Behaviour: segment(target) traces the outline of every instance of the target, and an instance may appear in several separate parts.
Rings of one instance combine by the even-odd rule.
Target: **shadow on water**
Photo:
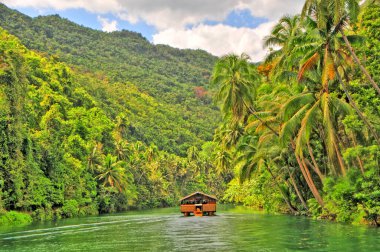
[[[379,239],[380,229],[353,226],[312,220],[305,218],[280,215],[271,215],[254,212],[246,208],[229,208],[219,207],[217,216],[203,217],[182,217],[178,212],[177,208],[130,212],[123,214],[108,215],[64,220],[58,222],[37,224],[26,227],[0,228],[0,251],[104,251],[108,250],[119,251],[192,251],[196,250],[209,251],[357,251],[380,251]]]

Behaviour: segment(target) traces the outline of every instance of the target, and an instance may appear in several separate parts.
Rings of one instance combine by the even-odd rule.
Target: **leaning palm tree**
[[[277,145],[267,141],[266,144],[260,144],[257,137],[248,135],[243,140],[239,145],[237,149],[238,153],[237,157],[235,161],[235,165],[240,168],[239,177],[241,182],[248,179],[257,171],[264,169],[268,172],[286,204],[291,212],[296,213],[297,209],[292,205],[288,195],[283,188],[280,183],[282,178],[279,174],[277,177],[275,173],[270,166],[276,167],[273,161],[273,157],[276,156],[279,151]]]
[[[308,150],[313,160],[312,150],[310,150],[310,140],[313,132],[317,132],[320,135],[324,135],[324,142],[326,151],[330,161],[330,167],[333,174],[346,174],[346,168],[339,149],[339,140],[337,136],[338,128],[338,120],[351,112],[351,108],[346,102],[339,99],[325,91],[318,94],[304,93],[296,96],[283,106],[282,113],[284,122],[280,134],[281,141],[286,142],[290,142],[295,149],[296,159],[300,166],[303,175],[311,191],[319,203],[323,206],[323,202],[316,187],[308,167],[312,167],[315,172],[320,175],[314,162],[314,166],[305,158],[304,151]],[[339,171],[334,167],[340,167]]]
[[[321,93],[314,94],[309,92],[300,94],[294,97],[282,107],[282,115],[284,123],[280,132],[280,139],[285,142],[293,141],[292,140],[295,136],[296,138],[295,142],[296,154],[302,161],[304,158],[304,150],[308,150],[310,147],[310,140],[313,132],[321,133],[319,129],[323,129],[323,133],[325,137],[325,145],[328,156],[332,164],[331,167],[334,174],[346,174],[345,166],[339,150],[339,140],[337,136],[338,128],[338,120],[344,117],[352,112],[352,108],[344,101],[329,93],[325,86]],[[340,171],[336,170],[334,164],[338,163]]]
[[[129,177],[126,172],[125,168],[125,162],[120,160],[118,162],[117,157],[108,154],[101,165],[98,165],[101,172],[96,178],[100,181],[103,181],[103,186],[108,186],[114,188],[115,188],[120,192],[125,191],[129,183]]]

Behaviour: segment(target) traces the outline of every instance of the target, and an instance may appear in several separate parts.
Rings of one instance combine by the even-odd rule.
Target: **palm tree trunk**
[[[279,184],[276,178],[267,164],[265,164],[265,166],[267,170],[270,174],[272,178],[279,190],[282,196],[288,207],[294,215],[295,213],[296,215],[297,211],[296,208],[293,206],[292,205],[288,198],[283,191],[283,190]]]
[[[288,164],[286,167],[289,174],[289,176],[291,180],[291,182],[295,190],[297,195],[305,209],[308,211],[308,208],[306,203],[301,193],[293,176],[293,174],[290,170]]]
[[[302,168],[303,166],[303,172],[304,176],[308,179],[305,180],[309,183],[309,187],[313,195],[319,204],[322,206],[324,205],[324,203],[321,196],[320,195],[318,190],[316,187],[314,182],[312,178],[309,170],[304,160],[302,159],[301,161],[300,157],[297,157],[301,165]]]
[[[339,81],[342,87],[349,102],[356,112],[366,125],[378,144],[379,145],[380,145],[380,141],[379,137],[376,132],[376,131],[364,115],[360,110],[355,102],[352,98],[348,91],[348,90],[341,77],[336,65],[334,64],[335,71],[337,75]]]
[[[324,176],[319,172],[318,172],[316,167],[307,159],[303,157],[301,158],[304,159],[305,163],[309,166],[307,167],[311,167],[313,170],[318,176],[321,182],[323,183]]]
[[[322,182],[325,177],[320,170],[320,169],[317,163],[313,154],[312,149],[309,143],[307,142],[308,151],[311,158],[314,166],[314,170],[320,178]]]
[[[301,161],[300,157],[295,153],[295,155],[297,162],[308,186],[314,197],[321,206],[325,205],[324,204],[324,203],[321,196],[320,195],[317,188],[316,187],[311,176],[309,176],[310,174],[306,165],[304,167],[304,165]],[[291,144],[294,151],[295,149],[295,145],[292,139]]]
[[[364,169],[363,162],[359,156],[357,156],[357,160],[362,173],[364,176]],[[356,142],[354,134],[351,131],[351,135],[350,133],[353,143],[354,147],[357,147],[357,142]]]
[[[346,169],[344,163],[344,162],[341,156],[340,151],[336,142],[334,140],[334,144],[333,142],[334,147],[338,160],[341,170],[343,176],[347,175],[346,174]]]
[[[256,115],[257,111],[256,112],[255,108],[248,106],[244,100],[244,104],[245,106],[254,117],[256,118],[266,127],[273,133],[277,136],[279,136],[279,134],[270,126],[258,116]]]
[[[345,34],[344,33],[343,28],[340,28],[340,32],[349,50],[355,61],[359,66],[361,70],[370,82],[373,87],[373,89],[374,87],[379,95],[380,95],[380,88],[370,75],[368,71],[366,69],[361,63],[355,52],[347,38]]]

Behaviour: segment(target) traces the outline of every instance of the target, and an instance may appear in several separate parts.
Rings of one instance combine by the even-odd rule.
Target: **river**
[[[62,220],[55,222],[36,223],[28,226],[20,227],[0,227],[0,251],[53,251],[177,251],[259,251],[263,252],[282,251],[356,251],[380,251],[380,229],[368,227],[347,225],[309,219],[304,217],[298,217],[282,215],[272,215],[254,212],[243,207],[229,208],[220,207],[215,217],[182,217],[176,208],[136,211],[120,214],[95,216]]]

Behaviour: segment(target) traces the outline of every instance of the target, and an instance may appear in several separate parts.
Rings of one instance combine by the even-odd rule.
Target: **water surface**
[[[130,212],[124,214],[110,215],[63,220],[56,222],[39,223],[24,227],[0,227],[0,251],[161,251],[302,251],[380,251],[380,229],[338,224],[325,221],[317,221],[302,217],[279,215],[271,215],[255,212],[242,208],[218,209],[218,215],[213,217],[182,217],[178,212],[178,208]]]

